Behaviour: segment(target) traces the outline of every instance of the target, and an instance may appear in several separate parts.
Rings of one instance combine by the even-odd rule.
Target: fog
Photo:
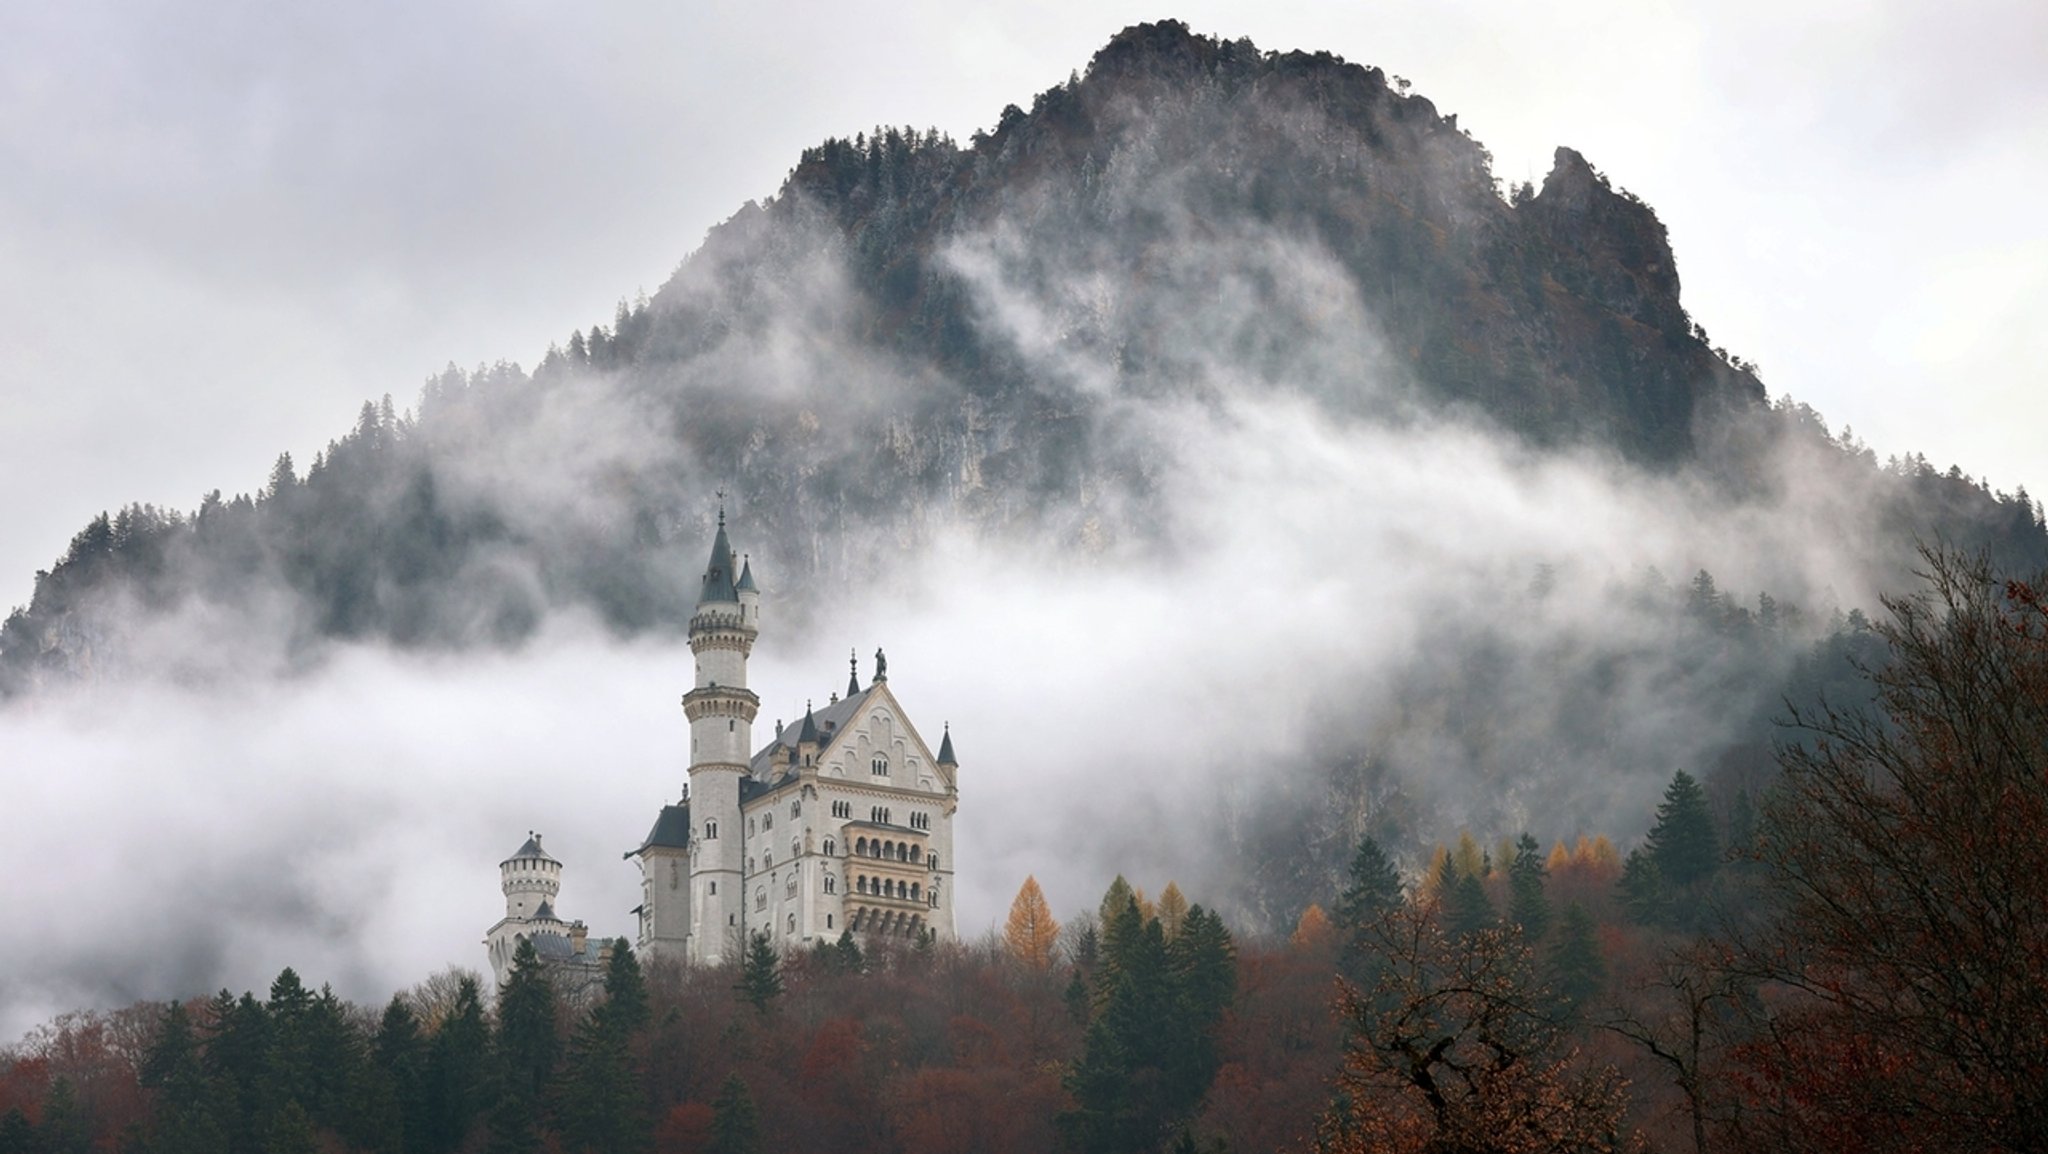
[[[1155,414],[1179,450],[1164,478],[1171,548],[1046,554],[1039,543],[994,541],[950,528],[875,588],[814,607],[803,636],[777,620],[777,572],[762,568],[767,620],[750,676],[764,702],[756,737],[844,684],[846,651],[887,647],[893,688],[929,740],[950,721],[961,759],[959,931],[970,938],[996,924],[1026,873],[1036,873],[1062,915],[1091,905],[1118,871],[1154,892],[1173,877],[1198,901],[1235,901],[1222,821],[1269,791],[1313,785],[1303,752],[1329,709],[1372,719],[1448,622],[1483,620],[1532,653],[1575,640],[1585,652],[1637,639],[1676,647],[1668,612],[1618,609],[1616,592],[1650,566],[1681,575],[1709,560],[1731,585],[1817,588],[1840,577],[1829,557],[1801,549],[1791,518],[1773,538],[1748,515],[1682,516],[1685,481],[1654,482],[1600,459],[1531,455],[1470,426],[1339,425],[1302,400],[1181,406]],[[685,780],[687,650],[671,642],[622,643],[587,619],[565,613],[516,653],[432,657],[342,647],[308,673],[203,677],[183,686],[140,675],[37,698],[0,713],[0,746],[16,797],[0,817],[0,871],[16,880],[15,919],[34,933],[0,980],[0,1035],[13,1036],[63,1009],[263,986],[285,964],[354,998],[375,1002],[451,963],[482,968],[481,934],[501,911],[494,866],[533,828],[567,867],[559,908],[600,935],[630,933],[638,872],[622,859]],[[1654,688],[1670,668],[1642,668],[1623,748],[1661,746],[1667,755],[1641,764],[1536,765],[1498,794],[1459,758],[1395,749],[1400,788],[1422,802],[1421,838],[1531,830],[1546,840],[1582,831],[1638,834],[1669,772],[1725,734],[1725,716]],[[1501,708],[1508,723],[1540,727],[1564,691],[1536,683]],[[1558,567],[1558,592],[1533,608],[1520,595],[1539,563]],[[189,621],[152,627],[210,644]],[[733,519],[736,548],[750,548],[743,507]]]
[[[1176,173],[1109,166],[1095,221],[1146,212],[1154,243],[1141,255],[1090,238],[1054,200],[1027,227],[1001,223],[950,238],[939,265],[963,288],[983,337],[1015,354],[1024,377],[1073,400],[1092,457],[1035,518],[979,513],[974,430],[937,433],[890,410],[922,395],[949,410],[961,385],[862,345],[831,243],[786,234],[686,264],[656,309],[702,308],[720,323],[664,380],[691,403],[746,397],[766,447],[785,406],[815,405],[799,448],[762,447],[778,496],[733,488],[731,532],[764,586],[765,624],[749,677],[764,701],[755,739],[845,684],[845,653],[889,652],[892,688],[929,742],[950,722],[960,760],[958,930],[971,938],[997,925],[1024,876],[1035,873],[1061,916],[1092,907],[1115,873],[1155,894],[1170,879],[1250,932],[1274,929],[1299,912],[1247,875],[1316,841],[1312,874],[1361,831],[1394,829],[1405,860],[1466,828],[1481,837],[1639,836],[1674,769],[1705,773],[1805,638],[1750,654],[1703,633],[1679,611],[1684,583],[1702,567],[1750,604],[1761,590],[1803,607],[1810,627],[1892,580],[1895,544],[1874,540],[1870,470],[1846,469],[1833,448],[1786,439],[1758,459],[1740,494],[1702,468],[1651,473],[1592,448],[1536,450],[1471,413],[1431,409],[1397,367],[1339,263],[1303,238],[1201,218],[1178,207]],[[66,1009],[262,987],[283,965],[371,1003],[448,965],[483,967],[482,934],[502,913],[495,865],[534,829],[566,866],[559,910],[604,937],[630,932],[638,871],[623,858],[685,782],[688,653],[670,629],[632,640],[575,604],[549,603],[535,557],[507,549],[472,558],[436,592],[435,614],[476,617],[505,588],[531,593],[544,612],[538,631],[511,648],[439,653],[308,639],[307,607],[280,581],[227,605],[194,598],[172,615],[113,609],[93,678],[0,707],[0,756],[12,798],[0,815],[0,858],[28,944],[0,972],[0,1039]],[[515,524],[558,556],[630,515],[650,489],[670,517],[654,559],[674,589],[693,589],[709,544],[704,522],[721,475],[668,437],[649,393],[591,376],[564,381],[517,424],[449,449],[432,464],[443,502]],[[943,491],[900,494],[909,516],[837,516],[818,478],[837,468],[875,485],[877,442],[948,472]],[[764,542],[749,507],[796,507],[809,540]],[[1362,787],[1333,788],[1333,759],[1364,765]]]

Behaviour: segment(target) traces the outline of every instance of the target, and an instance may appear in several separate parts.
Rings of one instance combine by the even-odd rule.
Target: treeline
[[[1371,838],[1356,846],[1344,889],[1302,912],[1288,940],[1240,940],[1170,883],[1155,901],[1118,878],[1097,909],[1061,926],[1028,878],[1000,936],[975,944],[840,940],[785,955],[757,937],[733,967],[642,970],[623,941],[610,946],[602,992],[569,997],[528,947],[489,1006],[473,978],[448,974],[370,1014],[282,973],[269,992],[63,1018],[0,1062],[0,1154],[198,1150],[1007,1151],[1573,1151],[2041,1151],[2048,1138],[2048,813],[2048,593],[1936,554],[1929,593],[1889,603],[1889,620],[1871,625],[1891,659],[1874,677],[1876,710],[1801,709],[1794,721],[1819,740],[1784,745],[1782,772],[1752,805],[1740,795],[1718,815],[1690,773],[1675,773],[1640,845],[1460,839],[1407,879]]]

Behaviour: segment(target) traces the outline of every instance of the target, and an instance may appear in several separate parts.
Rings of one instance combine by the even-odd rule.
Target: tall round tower
[[[758,633],[759,597],[749,568],[737,573],[722,510],[699,601],[689,624],[688,637],[695,660],[695,686],[681,699],[691,727],[690,808],[692,842],[690,956],[693,961],[713,963],[737,957],[743,935],[741,789],[752,750],[751,725],[758,711],[758,697],[746,687],[747,662]]]

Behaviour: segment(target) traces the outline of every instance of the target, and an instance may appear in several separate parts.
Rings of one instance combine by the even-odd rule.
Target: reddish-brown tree
[[[1886,602],[1891,619],[1877,628],[1891,648],[1892,663],[1874,674],[1881,714],[1824,710],[1796,718],[1810,736],[1783,754],[1785,778],[1768,805],[1760,850],[1777,917],[1746,940],[1741,964],[1765,982],[1770,1015],[1745,1054],[1756,1099],[1748,1121],[1753,1137],[1787,1149],[2048,1151],[2048,740],[2048,609],[2036,586],[1994,580],[1983,563],[1930,552],[1927,592]]]

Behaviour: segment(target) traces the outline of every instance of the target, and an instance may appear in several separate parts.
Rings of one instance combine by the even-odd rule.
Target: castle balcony
[[[913,938],[926,927],[930,909],[921,904],[911,907],[892,902],[875,902],[861,899],[849,898],[847,909],[847,926],[853,933],[893,937]]]
[[[714,608],[701,609],[692,615],[688,624],[688,633],[693,634],[718,631],[729,631],[754,635],[758,633],[757,627],[745,620],[740,610],[736,607],[732,609]]]

